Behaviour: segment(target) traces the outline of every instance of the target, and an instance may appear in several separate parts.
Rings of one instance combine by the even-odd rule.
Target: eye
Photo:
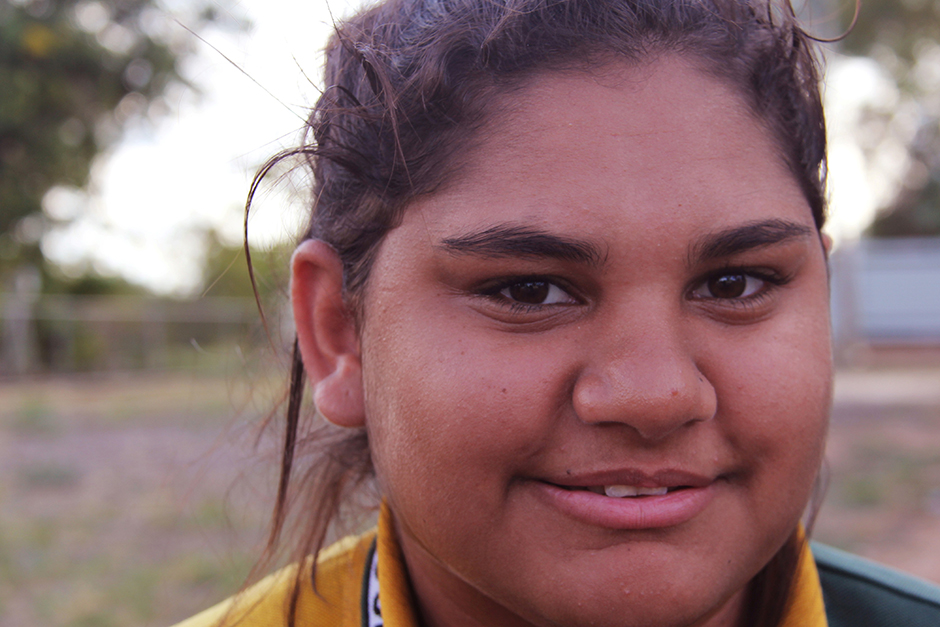
[[[504,286],[498,293],[502,297],[519,304],[530,305],[572,304],[576,302],[566,291],[553,283],[542,280],[522,280]]]
[[[760,293],[766,288],[768,281],[762,278],[743,272],[726,272],[709,277],[692,292],[693,296],[698,298],[731,300],[732,299],[745,299]]]

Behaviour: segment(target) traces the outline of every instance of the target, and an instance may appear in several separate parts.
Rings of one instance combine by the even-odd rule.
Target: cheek
[[[715,379],[723,382],[719,391],[719,413],[724,419],[722,427],[734,448],[754,461],[762,482],[772,482],[793,493],[794,507],[802,508],[799,501],[808,495],[822,459],[831,404],[832,373],[829,331],[825,305],[806,309],[820,313],[781,320],[780,324],[764,330],[761,339],[732,346],[729,352],[734,357],[720,363]],[[765,499],[769,493],[756,491]],[[780,498],[780,491],[769,498]]]
[[[385,337],[409,337],[413,340],[405,344],[394,339],[376,344],[364,366],[364,383],[371,444],[375,452],[377,466],[392,470],[397,466],[391,455],[400,460],[407,457],[422,459],[429,474],[470,464],[511,472],[510,466],[517,461],[521,463],[542,447],[542,440],[549,436],[551,424],[559,414],[560,395],[566,379],[563,361],[557,353],[550,359],[519,348],[511,336],[501,343],[476,341],[470,332],[442,343],[433,331],[426,328],[422,333],[393,333]]]
[[[741,473],[732,483],[742,497],[723,512],[720,527],[733,527],[731,521],[743,521],[735,527],[737,531],[724,539],[729,552],[748,545],[756,563],[762,563],[770,558],[800,519],[809,500],[823,456],[830,408],[832,379],[828,327],[825,314],[805,325],[808,316],[756,332],[753,338],[742,337],[740,333],[711,347],[721,358],[711,359],[706,376],[717,384],[718,404],[716,427],[734,455]]]

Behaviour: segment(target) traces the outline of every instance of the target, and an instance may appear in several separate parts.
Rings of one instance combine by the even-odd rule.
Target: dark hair
[[[272,158],[258,174],[249,195],[249,203],[263,176],[286,157],[301,157],[313,180],[311,218],[304,238],[318,238],[333,246],[343,264],[343,294],[361,326],[361,297],[376,252],[385,234],[397,225],[412,199],[446,185],[485,126],[498,97],[521,87],[536,74],[561,70],[588,70],[616,60],[635,64],[670,52],[686,56],[736,91],[771,135],[781,157],[800,186],[819,228],[825,220],[826,139],[812,39],[799,26],[788,3],[771,0],[385,0],[339,25],[326,50],[324,90],[309,117],[302,145]],[[292,505],[301,508],[306,522],[297,528],[296,560],[320,549],[328,528],[353,490],[369,480],[372,470],[365,432],[341,432],[324,424],[303,440],[298,440],[305,374],[295,344],[280,483],[268,550],[275,551]],[[795,534],[753,581],[748,611],[752,625],[772,626],[780,623],[802,546]],[[295,487],[291,488],[295,452],[309,457]],[[294,601],[301,581],[298,573]]]

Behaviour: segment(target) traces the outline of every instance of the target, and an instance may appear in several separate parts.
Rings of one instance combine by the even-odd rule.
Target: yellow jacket
[[[383,504],[377,530],[358,537],[349,537],[322,551],[317,561],[316,576],[316,593],[311,585],[302,586],[296,616],[296,627],[418,627],[400,548],[396,540],[390,511]],[[180,623],[174,627],[285,627],[289,597],[296,567],[284,569],[268,577],[241,594]],[[800,570],[794,591],[794,600],[781,627],[827,627],[819,579],[812,555],[806,547],[801,560]],[[303,568],[311,567],[308,561]]]

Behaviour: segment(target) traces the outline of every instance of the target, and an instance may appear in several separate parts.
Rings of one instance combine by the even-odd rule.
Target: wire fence
[[[2,336],[0,340],[0,376],[14,376],[30,374],[152,369],[163,370],[187,370],[198,361],[201,368],[212,361],[205,356],[220,352],[220,347],[237,351],[253,350],[269,343],[253,298],[209,297],[193,300],[129,296],[95,296],[43,295],[25,292],[0,293],[0,315],[2,319]],[[273,339],[280,344],[291,335],[290,319],[280,308],[268,314]]]

